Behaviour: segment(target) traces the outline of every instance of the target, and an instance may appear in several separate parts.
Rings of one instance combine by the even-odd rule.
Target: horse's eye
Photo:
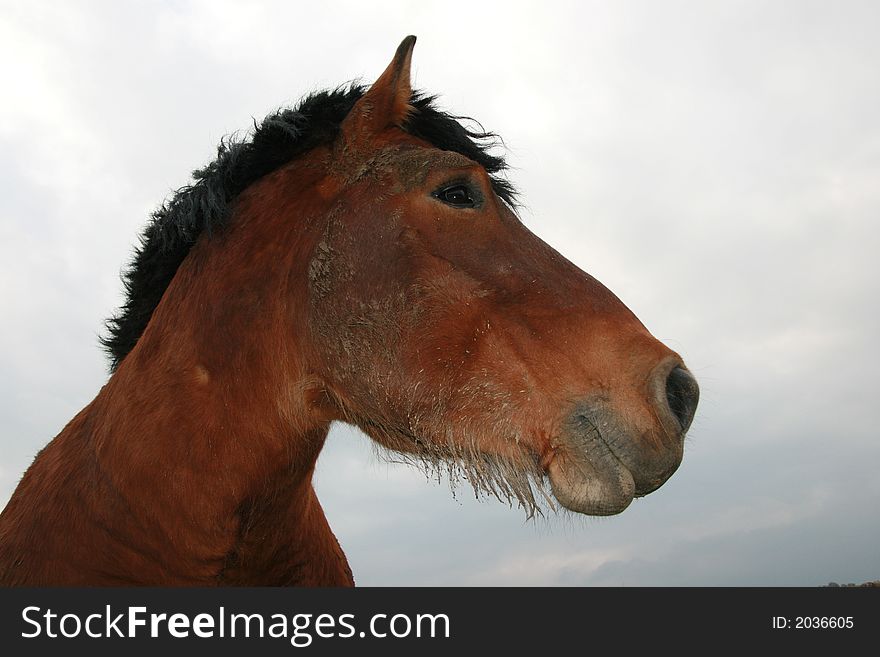
[[[475,202],[467,186],[462,184],[458,184],[441,189],[435,193],[435,197],[447,204],[459,208],[470,208],[475,206]]]

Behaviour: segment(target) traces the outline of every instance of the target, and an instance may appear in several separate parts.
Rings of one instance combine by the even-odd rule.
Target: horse
[[[481,493],[521,505],[530,516],[548,507],[589,515],[613,515],[665,483],[683,459],[683,439],[694,416],[700,389],[679,355],[657,340],[614,294],[529,231],[519,219],[516,191],[505,176],[506,162],[497,152],[497,136],[438,109],[436,97],[411,89],[410,70],[415,37],[404,38],[387,68],[369,88],[355,83],[306,96],[297,106],[270,114],[245,138],[221,141],[216,158],[154,212],[123,275],[126,297],[102,340],[111,360],[110,377],[94,399],[37,455],[0,516],[0,581],[3,585],[350,586],[355,580],[311,484],[317,458],[333,421],[356,425],[381,447],[414,462],[455,472]]]

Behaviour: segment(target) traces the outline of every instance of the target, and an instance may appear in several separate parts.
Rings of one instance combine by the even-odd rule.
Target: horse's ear
[[[412,93],[410,78],[411,59],[416,37],[411,35],[403,40],[397,49],[394,58],[382,74],[364,95],[359,99],[343,122],[341,128],[346,141],[356,141],[361,137],[376,134],[386,128],[394,126],[401,127],[414,109],[410,104]]]

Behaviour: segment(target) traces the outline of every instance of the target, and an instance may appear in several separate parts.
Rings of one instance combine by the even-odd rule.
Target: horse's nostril
[[[683,432],[687,431],[694,417],[699,397],[699,387],[694,377],[686,370],[677,365],[669,374],[666,381],[666,398],[669,407],[681,426]]]

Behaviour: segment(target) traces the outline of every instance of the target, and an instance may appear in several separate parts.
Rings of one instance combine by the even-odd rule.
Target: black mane
[[[140,244],[122,277],[126,298],[118,313],[107,321],[107,336],[100,341],[111,359],[111,373],[136,344],[178,268],[200,235],[222,229],[228,219],[230,205],[241,192],[255,181],[309,150],[333,142],[344,118],[366,90],[362,86],[352,85],[331,91],[318,92],[305,97],[296,108],[278,110],[256,125],[250,140],[224,139],[219,146],[216,160],[193,173],[193,183],[180,189],[155,212],[140,237]],[[443,150],[458,152],[483,166],[491,176],[495,192],[509,205],[515,205],[515,190],[508,181],[495,175],[507,169],[504,159],[489,152],[495,143],[496,134],[466,128],[458,120],[463,118],[444,113],[435,106],[436,97],[415,92],[411,102],[415,109],[405,127],[408,132]]]

